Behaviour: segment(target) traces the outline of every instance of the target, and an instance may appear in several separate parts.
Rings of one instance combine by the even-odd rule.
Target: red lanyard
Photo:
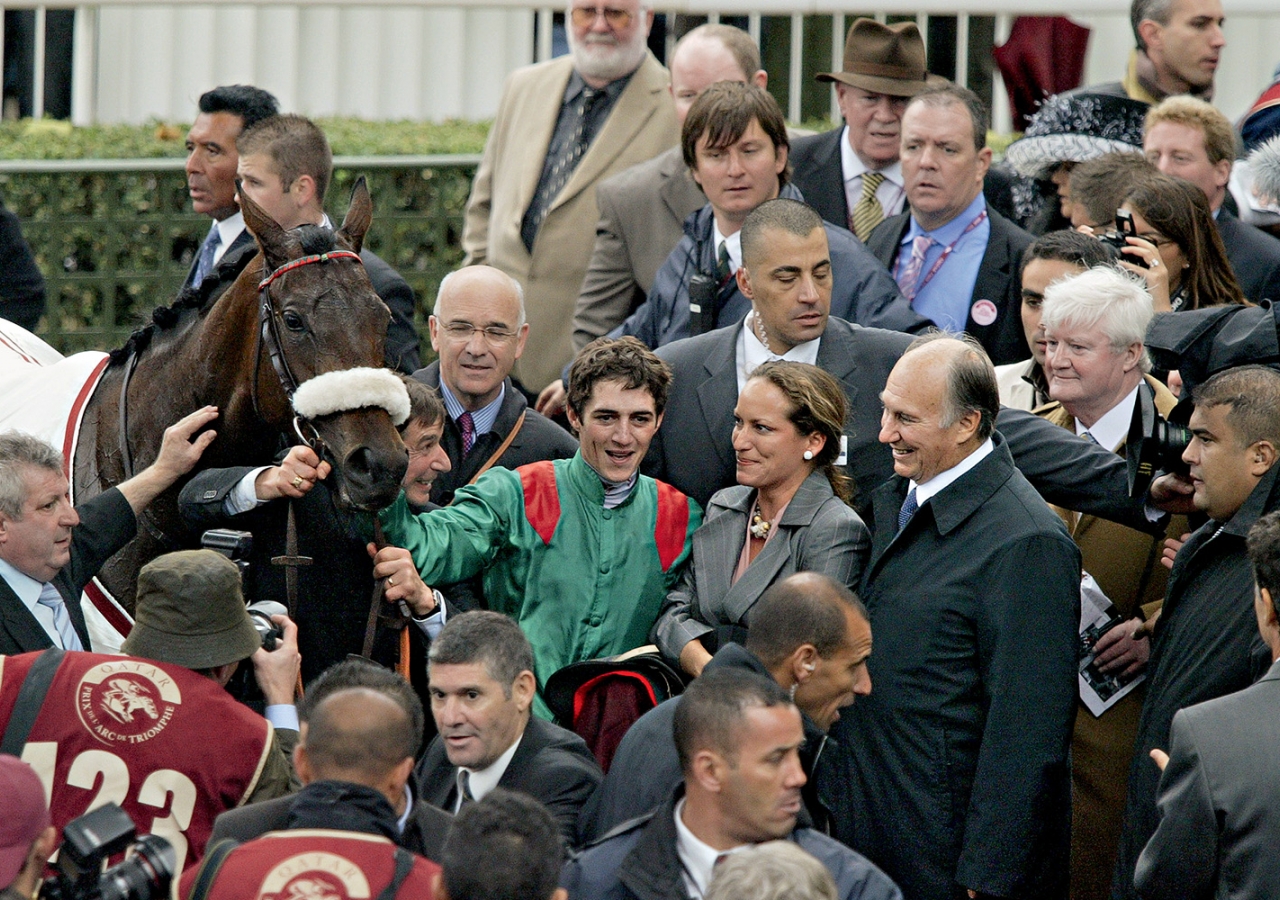
[[[940,256],[922,279],[915,284],[914,291],[915,297],[918,297],[925,287],[936,274],[947,260],[959,242],[968,234],[980,225],[989,216],[985,205],[982,210],[965,228],[957,238],[944,248]],[[901,254],[899,260],[899,271],[901,268]]]

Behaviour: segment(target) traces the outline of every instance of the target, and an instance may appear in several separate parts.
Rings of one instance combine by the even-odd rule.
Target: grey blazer
[[[1142,852],[1136,867],[1135,886],[1143,898],[1274,898],[1280,895],[1280,856],[1275,851],[1280,838],[1280,781],[1275,777],[1274,754],[1280,739],[1280,720],[1274,712],[1280,703],[1280,663],[1275,663],[1259,681],[1242,691],[1182,709],[1173,717],[1169,745],[1169,761],[1161,777],[1156,801],[1161,822]]]
[[[677,661],[685,643],[716,631],[718,647],[730,640],[741,642],[746,630],[748,613],[766,589],[779,580],[800,571],[817,571],[853,588],[858,585],[870,551],[870,532],[856,512],[835,496],[824,473],[815,471],[802,483],[779,521],[779,532],[764,547],[737,583],[730,583],[744,544],[748,518],[756,490],[741,485],[723,489],[712,496],[703,525],[694,533],[691,559],[678,586],[669,595],[654,628],[654,639],[665,656]]]

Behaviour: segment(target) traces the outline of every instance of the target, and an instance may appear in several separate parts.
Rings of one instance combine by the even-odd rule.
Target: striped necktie
[[[861,195],[850,216],[850,229],[863,243],[868,239],[872,231],[884,218],[883,210],[876,196],[877,190],[885,180],[883,173],[867,171],[862,176],[862,188]]]
[[[901,291],[909,303],[914,302],[918,289],[917,283],[921,278],[926,254],[929,248],[935,243],[934,239],[926,235],[919,235],[913,239],[910,257],[905,266],[901,268],[898,278],[898,283]]]
[[[217,222],[214,222],[206,239],[200,248],[197,265],[192,284],[193,288],[199,288],[203,281],[213,269],[216,252],[221,242],[220,233]]]
[[[457,775],[457,790],[459,799],[456,811],[460,812],[462,808],[471,803],[475,803],[475,799],[471,791],[469,783],[469,773],[465,770],[459,769]]]
[[[54,585],[50,583],[44,583],[37,603],[51,610],[53,614],[55,628],[58,632],[63,650],[79,651],[84,649],[79,637],[72,623],[64,600]]]

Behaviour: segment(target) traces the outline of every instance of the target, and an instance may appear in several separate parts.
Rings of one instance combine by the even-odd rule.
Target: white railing
[[[250,0],[212,5],[206,0],[116,0],[108,4],[76,6],[72,59],[72,120],[77,123],[189,119],[197,95],[213,84],[244,81],[275,91],[284,106],[314,115],[357,115],[368,118],[486,118],[494,113],[504,76],[515,67],[551,56],[553,14],[562,7],[521,0],[345,0],[340,4],[285,0]],[[981,0],[980,5],[957,11],[953,0],[884,0],[862,14],[840,0],[751,0],[744,6],[725,6],[725,0],[653,0],[658,11],[710,16],[746,16],[750,33],[759,42],[764,16],[788,18],[791,38],[788,71],[771,74],[788,85],[789,118],[800,119],[802,87],[814,76],[804,51],[807,16],[831,17],[831,67],[840,68],[845,28],[855,15],[916,16],[926,37],[930,16],[955,16],[956,74],[963,82],[969,67],[969,24],[973,16],[996,16],[996,43],[1003,42],[1017,14],[1060,14],[1062,5],[1044,0]],[[1228,0],[1227,49],[1218,78],[1218,104],[1232,118],[1240,114],[1270,79],[1280,42],[1280,3],[1275,0]],[[1071,14],[1093,28],[1085,83],[1118,78],[1131,45],[1125,0],[1076,0]],[[36,39],[31,94],[35,115],[44,114],[45,42]],[[1005,131],[1010,123],[1004,91],[996,71],[993,95],[995,128]],[[4,5],[6,10],[35,9],[36,35],[43,35],[46,10],[65,7],[19,1]]]

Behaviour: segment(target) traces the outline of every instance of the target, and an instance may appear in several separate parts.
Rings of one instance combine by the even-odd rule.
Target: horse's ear
[[[256,239],[263,253],[266,263],[265,272],[273,271],[292,259],[298,258],[304,254],[298,239],[286,231],[242,191],[238,191],[238,199],[246,225]]]
[[[359,253],[362,247],[364,237],[372,223],[372,204],[364,176],[360,176],[354,184],[348,211],[338,234],[347,241],[355,252]]]

